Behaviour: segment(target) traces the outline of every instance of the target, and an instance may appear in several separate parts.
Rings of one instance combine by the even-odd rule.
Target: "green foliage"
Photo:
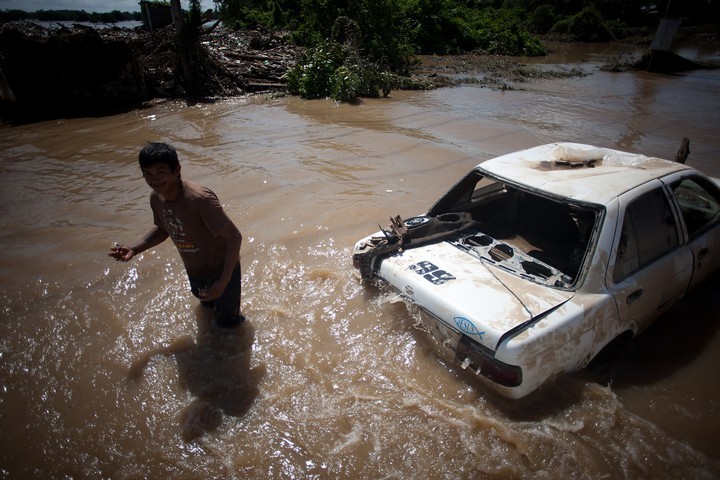
[[[612,33],[605,20],[594,6],[590,6],[585,8],[577,14],[569,18],[562,20],[554,25],[551,30],[550,34],[561,36],[567,40],[576,41],[595,42],[608,41],[613,39]]]
[[[333,76],[343,62],[345,56],[341,45],[331,42],[309,49],[297,65],[285,75],[289,92],[309,99],[327,97],[331,92],[331,86],[336,83]]]
[[[390,90],[391,76],[359,56],[352,46],[330,40],[308,50],[300,62],[285,75],[289,92],[308,99],[329,97],[339,101],[355,102],[358,97],[370,98],[379,96],[380,91],[386,93]]]
[[[530,34],[519,21],[525,17],[522,10],[512,10],[504,9],[500,10],[488,9],[466,17],[473,22],[466,27],[472,41],[471,46],[473,50],[480,50],[492,54],[516,56],[532,56],[545,55],[546,51],[539,39]]]
[[[560,16],[556,13],[556,9],[551,5],[544,4],[537,7],[529,16],[525,24],[528,31],[535,34],[544,34],[548,32],[556,22],[560,20]]]
[[[340,100],[352,102],[357,101],[358,93],[362,93],[363,81],[360,74],[352,69],[345,66],[340,66],[333,74],[331,78],[332,83],[331,90],[331,97],[336,100]]]
[[[401,27],[408,41],[417,48],[419,52],[430,54],[452,54],[469,49],[468,36],[464,23],[461,19],[464,8],[451,8],[449,0],[418,0],[414,2],[408,1],[404,6]]]
[[[357,23],[364,56],[388,65],[397,73],[414,53],[446,54],[477,50],[498,54],[521,55],[544,54],[540,41],[532,35],[552,34],[587,41],[604,41],[632,32],[631,26],[657,25],[658,13],[648,14],[646,8],[650,3],[645,0],[354,0],[215,0],[227,24],[242,28],[257,27],[288,31],[300,45],[313,46],[332,37],[332,28],[337,18],[345,16]],[[695,15],[697,22],[707,21],[709,11],[717,12],[717,2],[705,0],[687,0],[688,6],[681,9],[684,17]]]

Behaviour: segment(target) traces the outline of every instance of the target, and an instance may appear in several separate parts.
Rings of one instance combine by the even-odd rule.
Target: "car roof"
[[[489,173],[506,181],[577,200],[605,205],[620,195],[640,185],[675,172],[694,169],[683,164],[637,154],[577,143],[553,143],[511,153],[485,161],[476,167],[477,171]]]

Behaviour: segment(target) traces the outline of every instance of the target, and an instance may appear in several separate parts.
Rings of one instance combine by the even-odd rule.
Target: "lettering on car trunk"
[[[427,261],[422,261],[407,267],[412,271],[413,271],[435,285],[441,285],[456,278],[455,276],[441,269],[432,263]]]

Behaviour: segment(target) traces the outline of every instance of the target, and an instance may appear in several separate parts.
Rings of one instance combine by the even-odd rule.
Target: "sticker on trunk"
[[[479,331],[471,321],[463,317],[454,317],[454,321],[457,327],[464,333],[468,335],[480,337],[478,338],[482,340],[485,333],[484,331]]]

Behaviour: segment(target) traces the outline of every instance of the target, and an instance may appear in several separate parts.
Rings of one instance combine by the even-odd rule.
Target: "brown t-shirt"
[[[218,234],[230,220],[221,206],[217,197],[210,189],[190,181],[182,181],[182,189],[177,198],[171,202],[165,201],[160,195],[153,191],[150,197],[150,202],[154,217],[154,224],[166,231],[178,249],[189,276],[201,278],[215,278],[222,275],[226,249],[226,240]]]

